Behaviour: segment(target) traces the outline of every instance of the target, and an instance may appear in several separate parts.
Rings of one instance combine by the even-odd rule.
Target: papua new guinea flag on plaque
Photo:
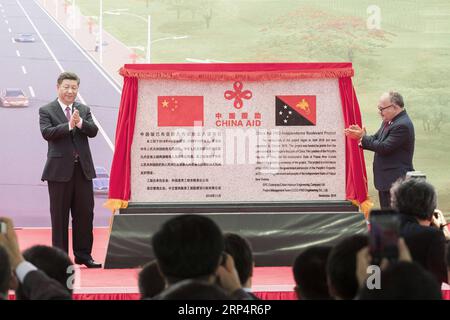
[[[316,126],[316,95],[281,95],[276,97],[276,113],[275,117],[276,121],[276,126]]]

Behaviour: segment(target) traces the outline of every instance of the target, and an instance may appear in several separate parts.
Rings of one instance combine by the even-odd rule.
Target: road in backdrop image
[[[38,108],[57,98],[56,83],[58,75],[65,70],[75,72],[81,79],[78,101],[86,104],[90,107],[99,129],[98,136],[90,141],[95,166],[103,167],[109,173],[112,160],[115,136],[115,130],[120,99],[121,90],[118,84],[112,80],[52,17],[37,2],[29,0],[0,0],[0,39],[2,46],[0,53],[0,66],[2,73],[0,80],[0,89],[19,88],[29,97],[29,106],[13,108],[0,107],[0,141],[1,149],[0,166],[2,170],[0,174],[0,192],[1,214],[13,217],[16,227],[50,227],[49,199],[46,182],[40,180],[47,153],[47,143],[40,134]],[[107,200],[107,194],[95,194],[95,213],[94,226],[108,226],[111,213],[101,205]],[[19,42],[13,39],[21,34],[32,34],[35,41]]]

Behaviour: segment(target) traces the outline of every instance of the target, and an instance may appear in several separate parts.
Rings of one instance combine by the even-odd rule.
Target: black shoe
[[[77,264],[84,265],[88,268],[102,268],[102,264],[100,263],[95,262],[93,259],[85,260],[80,260],[76,258],[75,259],[75,263]]]

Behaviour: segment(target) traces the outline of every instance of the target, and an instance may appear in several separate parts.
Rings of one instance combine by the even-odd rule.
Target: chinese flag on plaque
[[[158,96],[158,127],[187,126],[203,126],[203,96]]]
[[[276,96],[276,126],[316,126],[316,96],[312,95],[291,95],[289,96]]]

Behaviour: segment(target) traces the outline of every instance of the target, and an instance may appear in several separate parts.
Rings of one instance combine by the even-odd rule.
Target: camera
[[[420,171],[409,171],[406,173],[406,177],[409,178],[422,179],[426,180],[426,174]]]
[[[371,210],[369,219],[370,223],[369,240],[370,253],[372,258],[372,264],[379,265],[384,257],[390,262],[398,260],[399,253],[398,246],[398,240],[400,236],[400,222],[398,213],[393,210]]]

